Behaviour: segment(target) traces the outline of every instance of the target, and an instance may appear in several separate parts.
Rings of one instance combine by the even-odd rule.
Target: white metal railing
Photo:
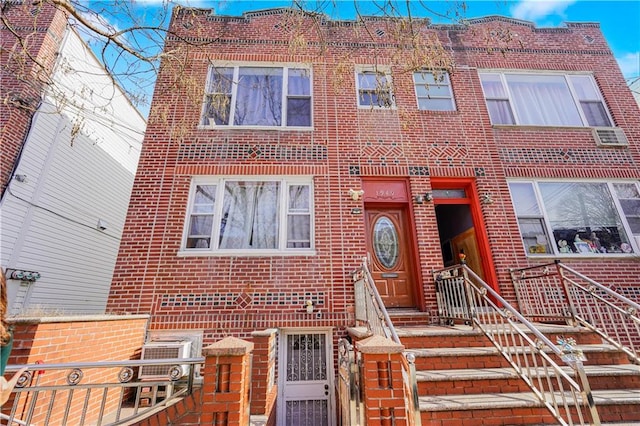
[[[600,425],[600,419],[582,363],[584,359],[581,352],[573,347],[573,342],[568,340],[560,342],[561,348],[552,342],[466,265],[466,263],[434,272],[439,312],[443,321],[464,321],[481,330],[490,340],[530,389],[561,425]],[[571,366],[579,383],[558,365],[553,356]]]
[[[640,364],[640,305],[610,288],[603,285],[559,262],[519,269],[514,269],[510,271],[520,309],[525,316],[537,321],[554,320],[562,320],[572,324],[578,324],[595,332],[614,346],[623,351],[636,363]]]
[[[372,334],[388,338],[401,345],[399,338],[370,272],[367,258],[365,258],[361,268],[355,272],[353,277],[356,296],[356,320],[361,324],[366,325]],[[408,411],[410,425],[421,426],[421,419],[418,396],[415,358],[413,354],[405,354],[402,372]]]
[[[193,387],[195,367],[204,363],[204,358],[180,358],[176,359],[111,361],[102,362],[14,365],[7,366],[6,373],[13,373],[26,366],[26,371],[20,376],[10,400],[2,407],[1,424],[11,426],[67,424],[88,425],[126,425],[135,423],[161,408],[170,405],[175,400],[191,393]],[[166,366],[166,376],[151,380],[137,380],[136,372],[143,366]],[[183,366],[188,366],[188,372],[185,376]]]

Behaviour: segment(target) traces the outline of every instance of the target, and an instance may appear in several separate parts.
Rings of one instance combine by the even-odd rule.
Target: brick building
[[[153,331],[194,333],[208,343],[226,336],[248,338],[256,330],[279,328],[279,359],[295,357],[302,344],[327,349],[319,358],[332,378],[332,350],[356,319],[352,274],[369,254],[373,276],[387,308],[418,313],[429,323],[438,315],[433,271],[458,262],[462,253],[470,267],[510,302],[517,303],[508,269],[560,260],[596,280],[614,285],[620,293],[637,301],[640,245],[640,113],[597,23],[569,23],[563,28],[537,28],[529,22],[495,16],[469,20],[464,26],[414,22],[423,40],[439,40],[444,68],[416,69],[410,52],[392,38],[398,22],[370,17],[359,22],[326,20],[281,9],[245,13],[242,17],[214,16],[210,10],[182,9],[175,11],[165,48],[185,61],[188,79],[167,61],[160,71],[108,305],[109,312],[150,313]],[[297,39],[295,27],[318,29]],[[278,381],[282,385],[286,371],[280,370]]]

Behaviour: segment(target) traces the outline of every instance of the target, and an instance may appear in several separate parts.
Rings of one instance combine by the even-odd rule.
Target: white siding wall
[[[106,303],[140,151],[145,122],[104,72],[95,58],[87,49],[75,32],[68,30],[54,79],[56,83],[35,116],[16,173],[28,176],[26,182],[12,181],[2,201],[0,215],[0,259],[4,268],[38,271],[42,277],[30,286],[15,280],[8,280],[10,313],[103,313]],[[103,231],[96,229],[99,218],[107,222],[108,228]],[[80,123],[79,132],[72,136],[75,123]]]

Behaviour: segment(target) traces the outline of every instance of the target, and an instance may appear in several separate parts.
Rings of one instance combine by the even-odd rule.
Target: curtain
[[[513,103],[518,116],[520,125],[550,125],[583,126],[576,104],[573,99],[564,76],[540,75],[521,75],[511,74],[506,76],[506,80],[512,95]]]
[[[287,248],[310,248],[310,225],[311,223],[309,201],[310,189],[309,185],[291,185],[289,188],[289,201],[287,223]]]
[[[239,73],[234,120],[234,125],[281,126],[282,103],[283,73],[282,68],[261,68],[241,67]]]
[[[267,249],[278,248],[278,236],[279,182],[257,182],[227,181],[225,187],[219,243],[219,249]]]
[[[197,185],[190,220],[189,236],[187,240],[187,248],[210,248],[211,233],[213,225],[213,214],[214,210],[216,185]]]
[[[493,124],[514,124],[515,122],[511,110],[507,95],[505,90],[498,74],[481,74],[481,81],[485,96],[490,117]]]

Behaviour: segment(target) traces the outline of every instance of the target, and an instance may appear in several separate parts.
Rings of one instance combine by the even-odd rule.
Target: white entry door
[[[283,331],[281,335],[279,359],[279,400],[277,417],[279,426],[333,426],[335,422],[334,407],[333,366],[333,359],[331,351],[331,331]]]

